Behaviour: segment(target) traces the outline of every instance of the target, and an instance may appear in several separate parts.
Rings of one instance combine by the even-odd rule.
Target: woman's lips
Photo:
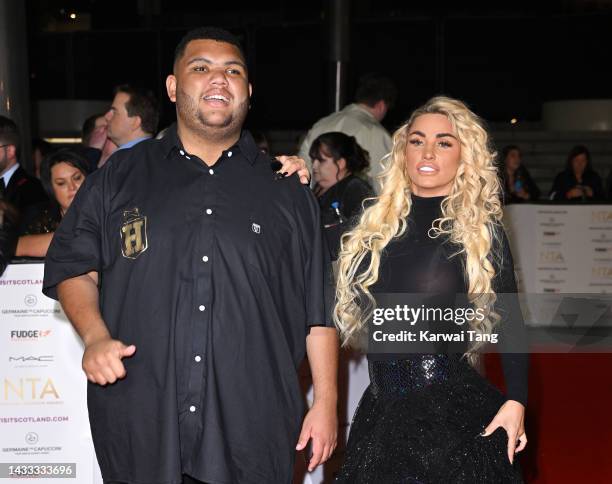
[[[435,165],[431,163],[420,163],[418,164],[417,165],[417,170],[420,174],[427,175],[431,175],[436,174],[439,170],[439,168]]]

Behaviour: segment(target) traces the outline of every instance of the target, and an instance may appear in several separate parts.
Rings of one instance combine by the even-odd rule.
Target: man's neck
[[[18,166],[17,167],[18,163],[16,159],[11,161],[10,161],[8,165],[5,168],[5,169],[0,172],[0,177],[2,177],[9,172],[16,170]]]
[[[214,136],[204,138],[203,135],[186,129],[179,124],[177,127],[178,136],[186,151],[191,154],[198,156],[206,165],[210,166],[214,165],[221,156],[224,150],[228,149],[237,143],[240,137],[240,132],[234,133],[230,135],[216,139]]]
[[[153,136],[152,135],[143,131],[138,131],[133,134],[129,139],[124,140],[117,146],[121,147],[134,142],[135,141],[145,138],[149,138]]]
[[[378,120],[376,113],[376,111],[371,107],[366,104],[360,103],[356,103],[359,107],[365,110],[369,113],[376,119]]]

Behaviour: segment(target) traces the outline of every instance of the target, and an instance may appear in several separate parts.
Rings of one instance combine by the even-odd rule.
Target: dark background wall
[[[360,74],[376,70],[393,78],[400,87],[400,101],[384,122],[390,129],[400,123],[412,109],[436,93],[444,93],[464,99],[489,121],[540,120],[542,102],[559,99],[612,97],[609,51],[612,46],[612,1],[525,2],[440,3],[434,8],[402,1],[351,1],[350,28],[349,96],[353,91]],[[191,2],[180,0],[128,0],[48,1],[28,0],[29,50],[32,99],[110,99],[113,86],[126,81],[151,87],[165,100],[164,80],[171,68],[174,47],[186,29],[210,23],[228,28],[240,36],[248,53],[255,94],[249,124],[262,129],[303,129],[332,109],[329,54],[328,1],[278,1]],[[163,121],[172,120],[173,108],[166,100]]]

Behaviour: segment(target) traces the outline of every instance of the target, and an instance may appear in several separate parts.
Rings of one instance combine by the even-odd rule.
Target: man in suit
[[[12,120],[4,116],[0,116],[0,191],[3,195],[4,200],[12,205],[21,213],[26,207],[48,200],[48,198],[40,181],[26,172],[20,165],[18,161],[20,150],[20,138],[17,126]]]

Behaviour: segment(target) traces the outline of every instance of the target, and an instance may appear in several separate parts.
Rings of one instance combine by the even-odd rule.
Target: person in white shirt
[[[388,111],[395,103],[397,96],[397,88],[390,79],[376,74],[368,74],[360,79],[356,92],[355,103],[348,105],[340,111],[331,114],[316,122],[305,137],[300,147],[298,156],[310,164],[309,150],[312,143],[319,135],[328,132],[341,132],[355,137],[359,145],[367,151],[371,160],[370,169],[367,175],[374,189],[378,192],[380,187],[377,177],[383,169],[381,162],[391,150],[392,142],[390,135],[381,123]]]

